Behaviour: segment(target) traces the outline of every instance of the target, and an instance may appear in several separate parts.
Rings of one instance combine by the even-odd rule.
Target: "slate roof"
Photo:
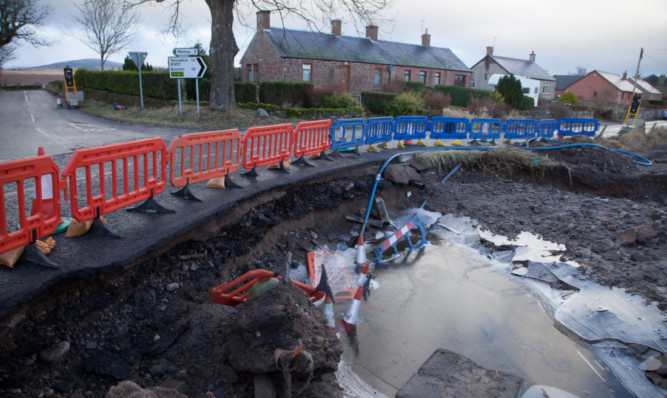
[[[263,30],[283,58],[298,58],[380,64],[453,70],[470,72],[469,68],[449,49],[433,47],[428,48],[424,46],[385,41],[380,40],[375,42],[367,38],[344,36],[315,32],[275,28]]]
[[[577,81],[581,79],[585,75],[555,75],[553,76],[556,80],[556,90],[564,90],[568,87],[573,84]]]
[[[628,80],[624,80],[622,76],[611,73],[599,71],[595,70],[597,71],[592,71],[598,73],[605,79],[615,86],[618,90],[626,92],[633,92],[634,86],[632,82]]]
[[[510,74],[526,76],[534,79],[555,81],[556,79],[540,67],[534,62],[529,62],[531,61],[498,56],[489,56],[494,60]]]
[[[637,82],[637,86],[648,93],[653,94],[657,94],[662,95],[662,92],[643,79],[638,79]],[[635,78],[629,78],[628,80],[632,82],[634,82]]]

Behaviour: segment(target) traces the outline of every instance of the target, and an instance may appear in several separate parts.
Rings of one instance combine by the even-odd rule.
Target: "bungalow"
[[[512,74],[519,78],[535,80],[538,82],[539,92],[539,98],[553,99],[555,94],[555,84],[556,80],[543,69],[535,63],[535,52],[530,53],[528,60],[523,60],[493,55],[494,48],[489,46],[485,57],[471,67],[473,74],[473,88],[488,90],[493,90],[493,85],[488,81],[495,75],[508,75]],[[524,95],[536,96],[538,94],[532,86],[529,93],[524,91]],[[497,83],[495,76],[493,80]]]
[[[632,101],[632,92],[641,93],[644,100],[661,99],[661,93],[647,82],[643,80],[639,79],[635,87],[634,79],[628,79],[626,72],[622,76],[611,73],[594,70],[567,87],[566,91],[571,92],[576,95],[579,100],[606,103],[612,103],[622,105],[629,105]]]
[[[311,82],[317,88],[329,88],[339,92],[348,92],[356,96],[363,91],[379,91],[385,83],[395,80],[422,82],[428,86],[451,85],[470,87],[472,72],[450,49],[431,47],[428,31],[422,36],[421,46],[378,40],[378,26],[366,26],[366,38],[342,36],[342,23],[339,19],[331,22],[331,34],[270,27],[270,11],[258,11],[257,16],[257,31],[242,58],[243,80],[253,82],[282,80],[300,82]]]

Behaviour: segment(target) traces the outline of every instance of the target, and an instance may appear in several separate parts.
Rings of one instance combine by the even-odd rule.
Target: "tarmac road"
[[[36,156],[38,147],[43,146],[47,154],[52,156],[57,154],[70,153],[77,149],[86,148],[159,136],[168,144],[171,140],[179,135],[199,131],[194,129],[155,127],[127,124],[89,115],[78,109],[56,109],[56,98],[48,92],[40,90],[32,91],[5,91],[0,93],[0,162]],[[65,167],[59,163],[60,168]]]

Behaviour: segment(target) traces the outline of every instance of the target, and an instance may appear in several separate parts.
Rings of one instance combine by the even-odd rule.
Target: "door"
[[[350,69],[350,65],[343,65],[341,69],[341,87],[343,92],[349,92]]]

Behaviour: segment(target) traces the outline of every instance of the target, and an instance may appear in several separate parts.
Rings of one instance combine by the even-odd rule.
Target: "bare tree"
[[[135,28],[139,20],[138,14],[120,0],[83,0],[82,4],[74,4],[80,13],[74,17],[78,25],[84,29],[86,33],[85,37],[79,38],[84,44],[99,54],[100,58],[100,68],[104,71],[104,65],[109,56],[121,50],[133,42],[136,36]]]
[[[0,67],[5,62],[12,59],[16,46],[16,41],[21,40],[25,41],[35,46],[47,45],[47,43],[39,39],[36,32],[35,27],[41,24],[49,12],[48,6],[40,5],[38,0],[0,0]]]
[[[306,21],[310,28],[317,26],[317,20],[321,18],[330,18],[334,15],[346,13],[356,22],[362,21],[368,24],[379,11],[387,7],[395,0],[312,0],[308,1],[298,0],[204,0],[209,8],[211,15],[211,41],[209,51],[210,57],[211,85],[210,108],[215,109],[227,109],[235,106],[234,91],[234,58],[239,50],[233,33],[234,11],[242,11],[243,7],[255,10],[277,11],[282,19],[289,15],[295,15]],[[173,33],[179,31],[179,14],[182,6],[186,0],[169,0],[172,10],[172,15],[170,27]],[[165,0],[125,0],[128,4],[135,5],[157,2],[161,3]]]

